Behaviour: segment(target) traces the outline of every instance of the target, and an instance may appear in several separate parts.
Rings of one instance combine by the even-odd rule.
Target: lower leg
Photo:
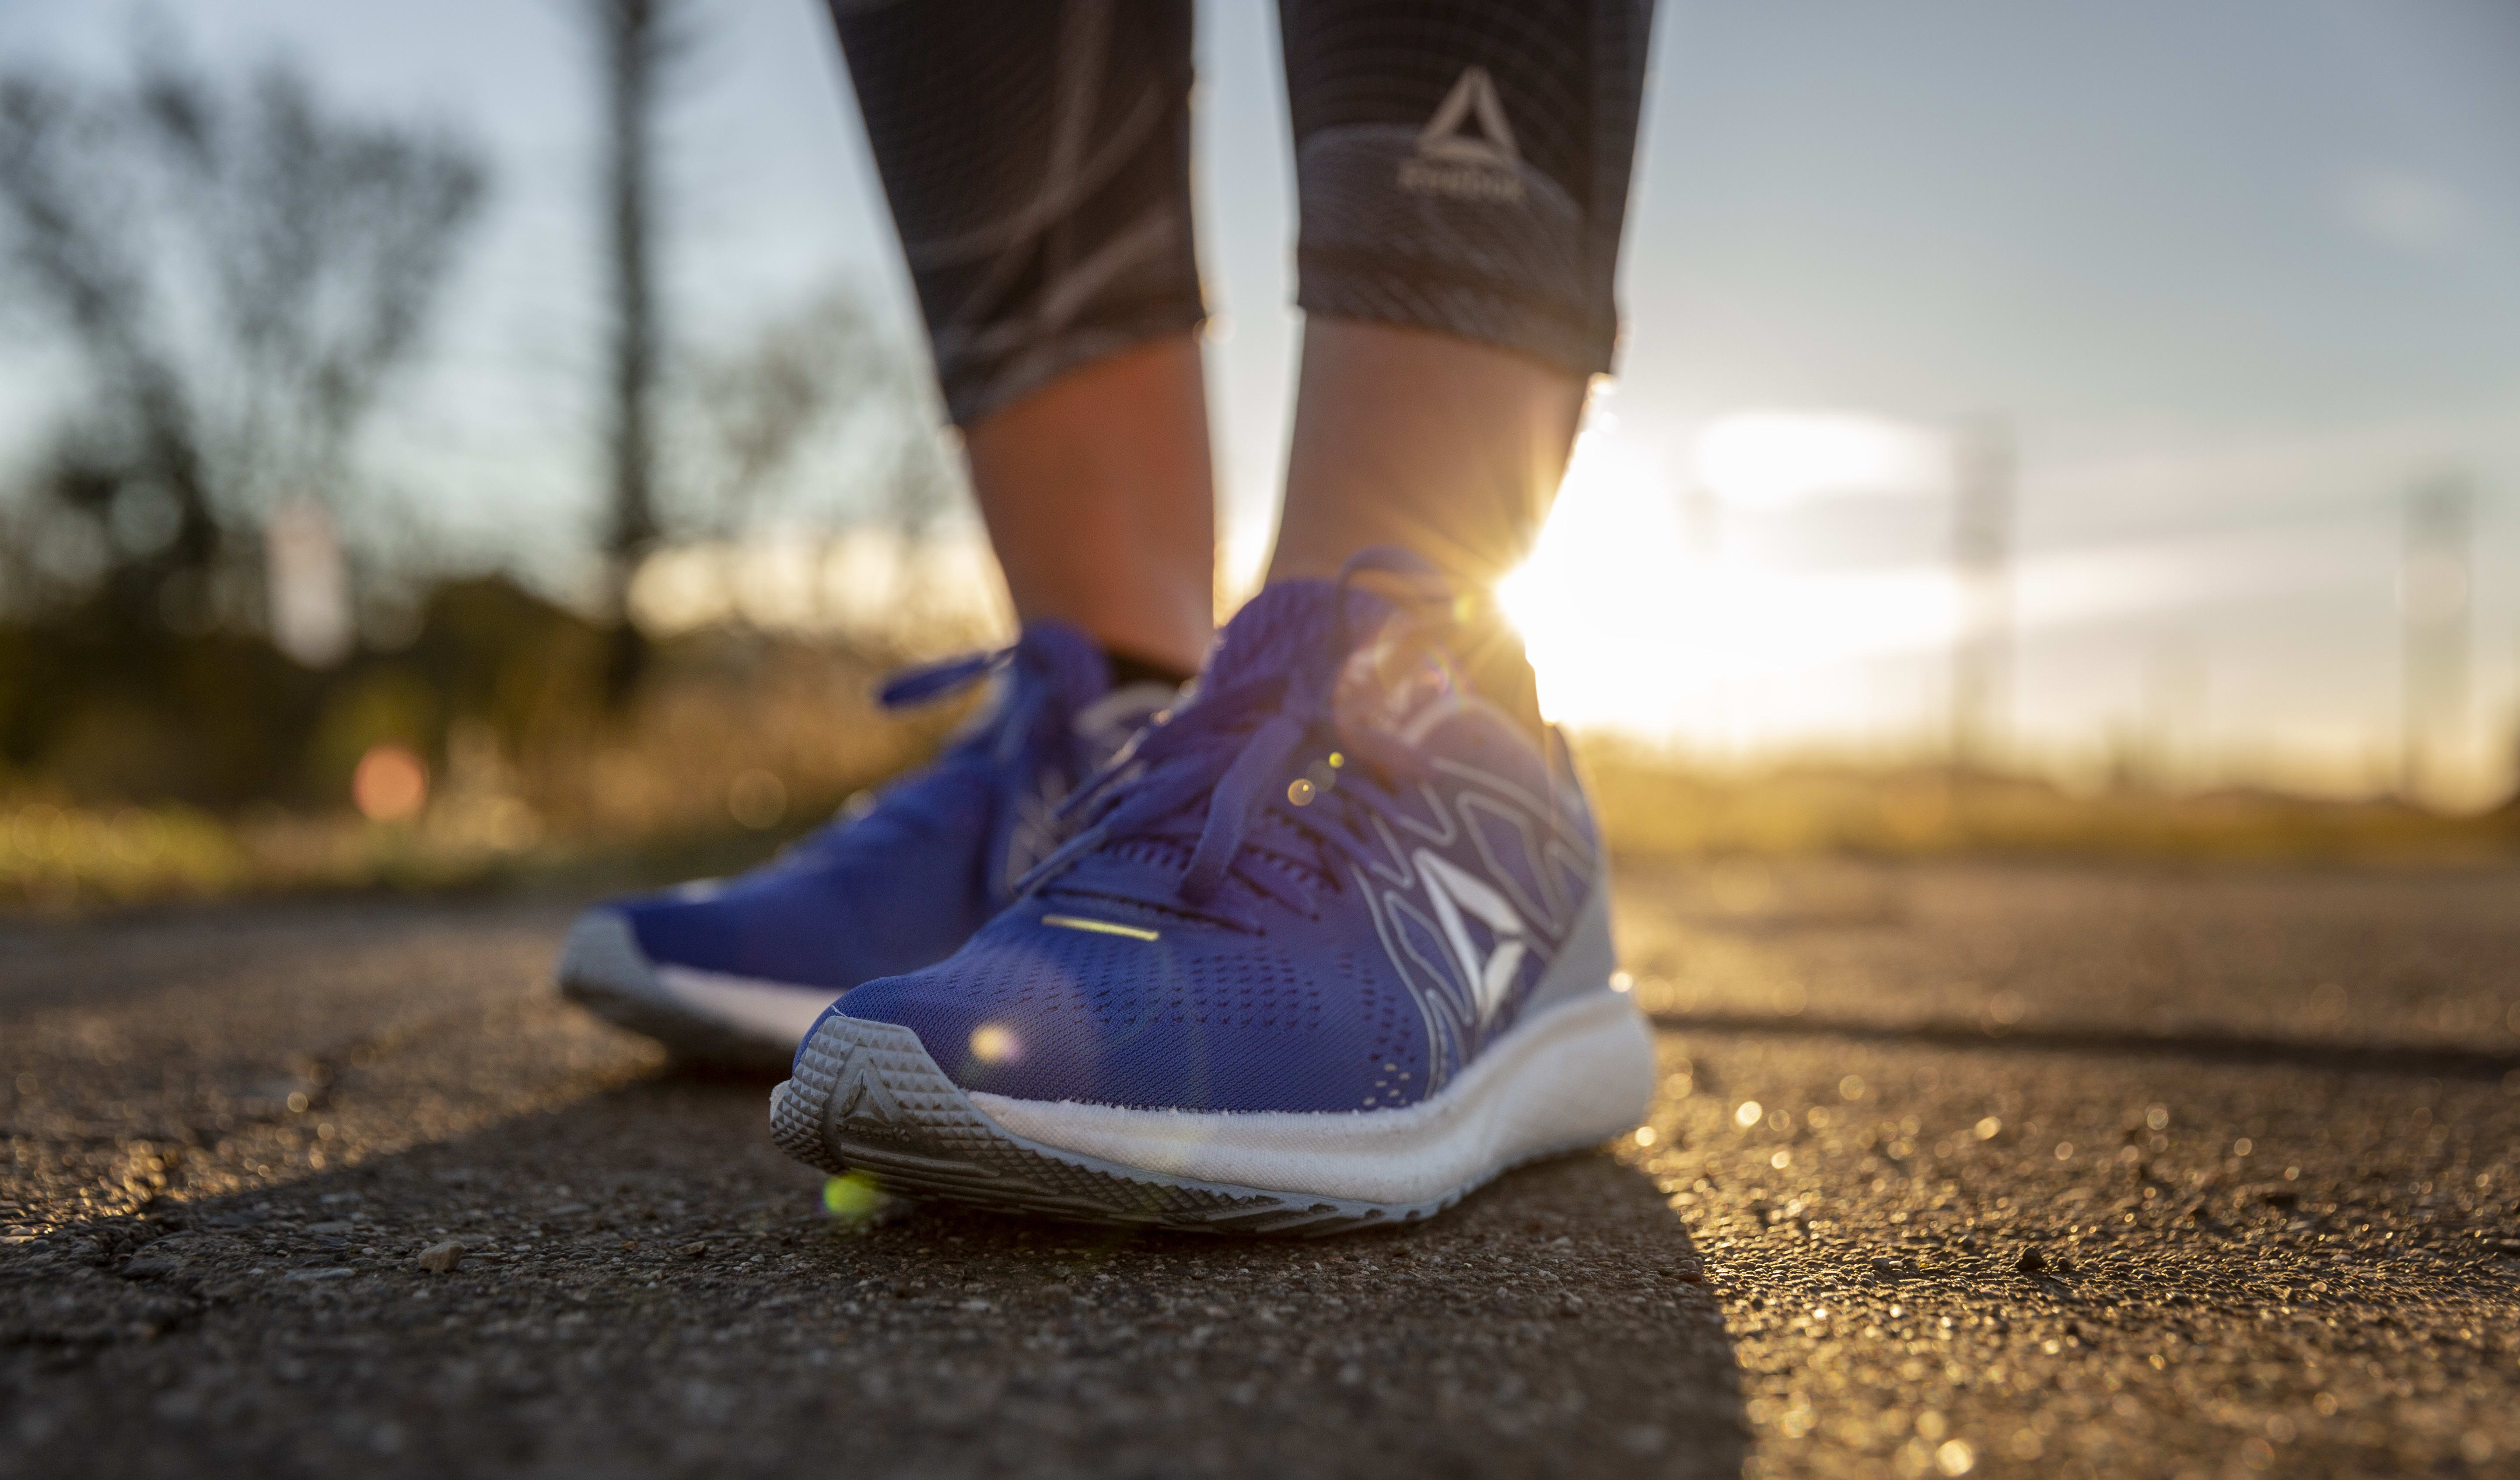
[[[1269,577],[1328,576],[1360,548],[1399,545],[1432,561],[1466,589],[1485,590],[1527,556],[1565,468],[1586,392],[1586,378],[1536,359],[1454,336],[1390,325],[1316,317],[1307,322],[1283,510]]]
[[[1642,91],[1652,0],[1281,0],[1282,37],[1300,202],[1298,303],[1308,317],[1283,520],[1271,575],[1325,574],[1361,546],[1397,543],[1437,563],[1464,587],[1485,588],[1526,556],[1564,468],[1591,375],[1609,369],[1618,322],[1612,290]]]
[[[1113,652],[1185,675],[1195,669],[1212,633],[1214,515],[1207,415],[1198,342],[1195,334],[1167,337],[1081,366],[966,426],[965,444],[980,508],[1018,614],[1025,619],[1052,618],[1075,625]]]
[[[1425,330],[1316,317],[1307,323],[1284,506],[1269,577],[1329,576],[1360,549],[1396,545],[1428,560],[1449,577],[1457,593],[1471,597],[1479,616],[1457,627],[1448,646],[1479,693],[1536,728],[1541,718],[1534,680],[1519,640],[1483,598],[1528,555],[1563,473],[1586,392],[1586,377],[1490,345]]]
[[[1205,317],[1192,247],[1189,164],[1192,6],[1184,0],[939,0],[884,6],[833,0],[832,14],[925,322],[946,408],[963,432],[977,498],[1019,614],[1065,621],[1148,667],[1189,672],[1202,654],[1212,621],[1213,496],[1198,334]]]

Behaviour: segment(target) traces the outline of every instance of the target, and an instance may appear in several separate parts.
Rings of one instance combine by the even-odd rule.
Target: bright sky
[[[2405,490],[2440,468],[2466,468],[2479,487],[2475,696],[2461,744],[2468,792],[2501,784],[2520,704],[2520,11],[2503,0],[2144,0],[2023,7],[1983,0],[1688,0],[1664,5],[1625,275],[1630,324],[1623,375],[1553,532],[1524,593],[1554,706],[1577,718],[1678,737],[1695,747],[1917,742],[1941,724],[1950,506],[1931,475],[1818,495],[1738,473],[1743,414],[1878,418],[1898,437],[1983,413],[2008,417],[2020,445],[2021,636],[2012,714],[2021,741],[2057,765],[2093,763],[2111,735],[2155,734],[2229,772],[2348,787],[2380,781],[2394,763],[2399,692],[2397,580]],[[461,125],[494,155],[499,190],[429,364],[369,446],[371,466],[439,504],[457,549],[562,551],[592,525],[588,380],[596,339],[589,68],[565,0],[206,0],[168,10],[214,67],[292,57],[339,103]],[[824,20],[810,0],[725,0],[673,119],[672,310],[688,335],[730,338],[844,275],[908,330],[907,291]],[[1264,541],[1290,383],[1290,191],[1271,5],[1202,3],[1204,264],[1228,322],[1213,350],[1234,554],[1251,561]],[[88,0],[21,0],[0,10],[0,57],[104,73],[126,52],[138,11]],[[50,406],[42,365],[0,354],[0,470]],[[1625,580],[1565,580],[1577,565]]]

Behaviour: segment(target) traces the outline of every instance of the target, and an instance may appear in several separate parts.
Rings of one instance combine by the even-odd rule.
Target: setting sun
[[[1531,560],[1500,584],[1500,600],[1525,636],[1550,717],[1577,728],[1617,731],[1648,739],[1722,741],[1825,723],[1863,687],[1810,682],[1832,665],[1947,645],[1958,617],[1950,581],[1939,569],[1896,569],[1859,574],[1808,574],[1766,568],[1743,555],[1705,549],[1686,532],[1676,488],[1652,451],[1620,435],[1614,424],[1597,425],[1580,441],[1562,492]],[[1772,440],[1770,469],[1822,465],[1832,452],[1802,454]]]

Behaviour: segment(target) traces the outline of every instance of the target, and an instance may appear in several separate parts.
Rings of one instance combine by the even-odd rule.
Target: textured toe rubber
[[[557,972],[562,995],[615,1024],[658,1041],[678,1062],[762,1074],[788,1070],[803,1031],[830,1002],[829,994],[684,971],[652,963],[640,948],[628,919],[609,910],[591,911],[570,929]]]
[[[833,1014],[819,1023],[771,1101],[773,1139],[792,1155],[830,1171],[865,1171],[897,1194],[950,1199],[1071,1220],[1230,1233],[1327,1234],[1429,1217],[1514,1165],[1598,1143],[1635,1125],[1651,1091],[1654,1070],[1650,1031],[1627,998],[1599,992],[1518,1024],[1455,1084],[1409,1110],[1209,1115],[972,1098],[942,1073],[915,1032],[899,1025]],[[980,1100],[1049,1136],[1133,1156],[1130,1162],[1010,1131]],[[1232,1180],[1236,1171],[1265,1174],[1271,1187]]]

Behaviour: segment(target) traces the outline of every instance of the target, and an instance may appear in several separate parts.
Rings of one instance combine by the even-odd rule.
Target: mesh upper
[[[1299,819],[1256,805],[1234,869],[1270,872],[1303,906],[1229,872],[1219,894],[1201,905],[1179,893],[1196,826],[1127,834],[1090,852],[993,920],[948,961],[852,990],[832,1011],[911,1028],[941,1070],[965,1089],[1027,1099],[1214,1112],[1332,1111],[1400,1107],[1425,1099],[1509,1026],[1567,934],[1598,869],[1592,828],[1573,781],[1508,717],[1472,704],[1432,726],[1424,753],[1450,762],[1403,790],[1369,863],[1311,850],[1304,832],[1364,794],[1333,789]],[[1257,667],[1323,677],[1336,669],[1325,584],[1292,582],[1263,592],[1226,631],[1203,681],[1214,693]],[[1298,752],[1284,763],[1290,777],[1315,760]],[[1433,878],[1448,870],[1455,881],[1439,899]],[[1283,777],[1260,787],[1262,796],[1283,795]]]
[[[942,1068],[965,1088],[1025,1099],[1222,1110],[1336,1110],[1410,1102],[1426,1075],[1426,1033],[1410,992],[1379,961],[1379,949],[1325,940],[1281,940],[1176,922],[1156,923],[1155,913],[1108,909],[1094,915],[1158,930],[1152,942],[1039,923],[1063,912],[1058,904],[1035,899],[1003,916],[947,962],[916,973],[869,983],[844,997],[837,1011],[910,1026]]]

